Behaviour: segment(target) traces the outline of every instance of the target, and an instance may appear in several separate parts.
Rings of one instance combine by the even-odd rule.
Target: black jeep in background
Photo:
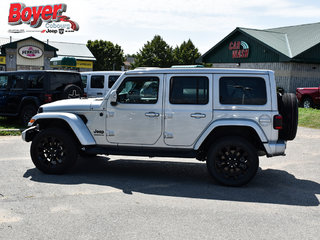
[[[0,72],[0,116],[6,116],[19,117],[23,125],[26,125],[32,116],[36,114],[40,105],[58,100],[70,98],[77,98],[83,96],[83,88],[80,74],[75,72],[61,71],[16,71],[12,72]]]

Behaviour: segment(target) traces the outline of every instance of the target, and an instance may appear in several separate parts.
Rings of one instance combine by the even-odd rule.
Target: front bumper
[[[267,157],[280,156],[284,156],[285,154],[286,145],[286,141],[280,140],[276,142],[264,143],[265,150],[266,148]]]
[[[22,139],[27,142],[33,141],[32,140],[36,134],[37,135],[39,132],[39,130],[37,126],[33,126],[27,129],[22,132]]]

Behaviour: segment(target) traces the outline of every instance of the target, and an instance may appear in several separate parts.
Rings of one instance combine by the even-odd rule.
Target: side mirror
[[[117,104],[117,91],[116,90],[112,90],[110,94],[110,103],[112,106],[116,106]]]

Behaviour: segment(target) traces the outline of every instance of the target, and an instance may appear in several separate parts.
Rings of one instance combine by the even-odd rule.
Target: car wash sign
[[[11,3],[9,11],[8,24],[11,25],[19,25],[23,23],[29,25],[33,28],[39,28],[43,22],[51,23],[49,22],[67,22],[71,24],[71,28],[75,31],[79,31],[79,25],[75,22],[70,20],[68,16],[63,15],[64,12],[66,12],[67,6],[66,4],[59,4],[39,6],[27,6],[22,3]]]
[[[249,45],[244,41],[231,41],[229,45],[229,50],[232,51],[232,58],[235,59],[244,58],[248,58],[249,54]]]

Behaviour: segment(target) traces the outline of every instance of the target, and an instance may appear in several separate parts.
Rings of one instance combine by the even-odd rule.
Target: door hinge
[[[108,118],[114,117],[114,112],[111,112],[107,111],[106,116]]]
[[[106,136],[115,136],[114,131],[108,130],[106,132]]]
[[[164,134],[164,138],[169,139],[169,138],[173,138],[173,134],[171,133],[165,132]]]

